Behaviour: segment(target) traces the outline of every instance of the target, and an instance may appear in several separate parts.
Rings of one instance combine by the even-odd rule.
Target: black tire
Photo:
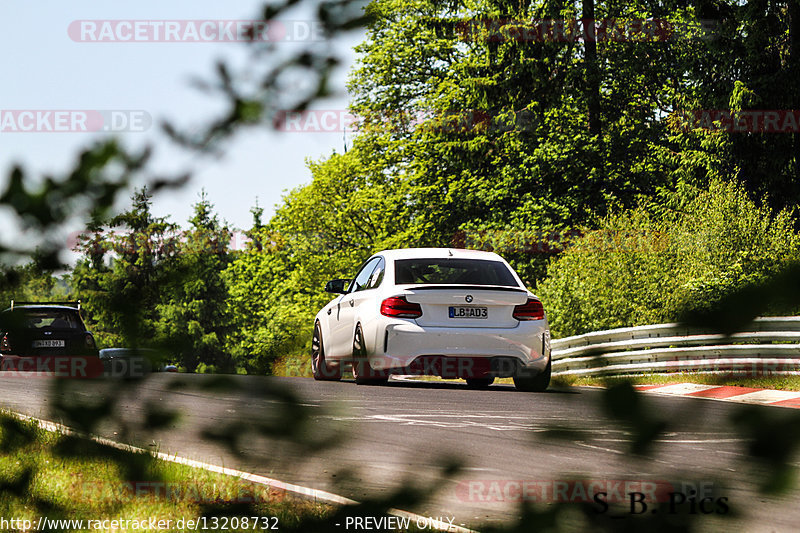
[[[363,333],[360,324],[356,327],[353,343],[353,354],[352,371],[356,384],[361,385],[379,385],[387,382],[389,376],[383,376],[379,373],[373,370],[368,362],[365,345],[363,339]]]
[[[322,337],[321,328],[318,322],[315,324],[314,333],[312,339],[311,359],[312,369],[312,373],[315,380],[322,381],[339,381],[342,376],[342,372],[340,366],[333,366],[328,364],[325,359],[324,348]]]
[[[495,378],[493,377],[488,377],[484,378],[466,378],[467,387],[471,389],[486,389],[494,382]]]
[[[546,391],[549,385],[551,377],[551,361],[549,361],[544,371],[536,375],[531,376],[521,372],[514,376],[513,379],[516,389],[520,391],[529,392],[542,392]]]

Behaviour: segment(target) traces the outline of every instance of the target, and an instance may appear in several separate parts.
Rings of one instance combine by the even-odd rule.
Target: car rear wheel
[[[367,358],[366,348],[364,343],[362,330],[360,324],[356,328],[353,344],[353,354],[352,371],[356,384],[363,385],[376,385],[384,383],[388,380],[388,377],[383,376],[371,368]]]
[[[488,377],[486,378],[466,378],[466,381],[468,388],[475,389],[485,389],[489,387],[494,381],[495,377]]]
[[[513,377],[514,384],[517,390],[528,392],[544,392],[549,385],[551,377],[551,361],[549,361],[544,371],[534,376],[527,375],[523,370]]]
[[[325,359],[324,349],[320,324],[318,322],[315,324],[314,333],[312,339],[312,351],[311,355],[312,373],[315,380],[322,381],[337,381],[341,379],[342,375],[341,368],[338,366],[335,367],[328,364]]]

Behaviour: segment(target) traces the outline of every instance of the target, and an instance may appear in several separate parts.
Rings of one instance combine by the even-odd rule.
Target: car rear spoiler
[[[80,311],[81,309],[81,300],[73,301],[21,301],[12,299],[10,305],[11,310],[13,310],[15,306],[28,305],[60,305],[68,307],[73,307]]]
[[[471,290],[469,291],[482,290],[503,291],[527,293],[527,290],[519,287],[502,286],[494,285],[477,285],[455,284],[428,284],[426,285],[402,286],[403,289],[414,290],[431,290],[452,289]]]

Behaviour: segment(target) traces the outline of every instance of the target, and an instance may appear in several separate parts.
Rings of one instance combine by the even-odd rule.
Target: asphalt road
[[[99,435],[192,459],[231,467],[361,500],[390,492],[404,486],[437,486],[438,491],[422,505],[409,510],[431,517],[455,517],[455,523],[475,527],[518,519],[523,489],[528,500],[581,500],[582,488],[603,486],[612,501],[616,491],[644,491],[657,487],[657,497],[664,499],[665,487],[690,496],[691,489],[713,498],[705,528],[732,531],[794,531],[800,521],[799,492],[766,497],[755,489],[764,472],[745,455],[748,442],[728,420],[739,405],[697,399],[649,396],[644,400],[646,411],[674,421],[658,439],[653,456],[637,458],[630,453],[631,432],[602,414],[602,391],[587,388],[532,394],[516,392],[511,386],[496,385],[485,391],[468,390],[463,384],[394,381],[380,387],[358,386],[351,382],[324,383],[298,378],[230,377],[220,384],[214,376],[155,374],[132,387],[118,382],[61,380],[57,391],[51,378],[17,375],[0,377],[0,406],[25,414],[74,425],[54,404],[116,400],[116,412],[94,431]],[[146,410],[154,408],[180,411],[180,419],[165,430],[149,431],[142,428]],[[442,465],[456,458],[462,465],[455,477],[447,473]],[[613,508],[621,520],[640,520],[642,516],[629,514],[627,501],[621,512]],[[720,516],[720,497],[731,511]],[[290,439],[273,437],[287,430],[294,434]],[[741,517],[735,522],[723,519],[734,512]],[[290,396],[300,403],[287,410]],[[580,487],[569,480],[584,479]],[[564,435],[554,437],[554,427]]]

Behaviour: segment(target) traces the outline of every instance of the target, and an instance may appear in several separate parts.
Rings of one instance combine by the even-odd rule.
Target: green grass
[[[233,477],[156,459],[148,453],[133,453],[102,445],[90,440],[41,429],[35,422],[21,421],[0,410],[0,517],[31,520],[35,524],[39,517],[92,520],[112,519],[127,520],[148,520],[152,518],[172,521],[175,526],[168,529],[135,528],[132,523],[122,531],[183,531],[176,524],[178,519],[195,519],[200,516],[251,516],[276,517],[280,529],[290,528],[306,520],[323,520],[335,512],[335,507],[296,498],[289,494]],[[228,528],[227,531],[253,531],[252,523],[248,528]]]
[[[312,377],[310,354],[305,353],[301,354],[292,354],[285,356],[273,363],[272,368],[272,374],[276,376],[303,377]]]
[[[560,386],[606,386],[625,381],[638,385],[662,385],[681,383],[691,383],[724,386],[734,386],[781,390],[800,391],[800,376],[789,375],[785,376],[752,376],[729,374],[675,373],[669,374],[658,374],[621,377],[600,378],[596,377],[580,377],[566,376],[553,378],[553,384]]]

